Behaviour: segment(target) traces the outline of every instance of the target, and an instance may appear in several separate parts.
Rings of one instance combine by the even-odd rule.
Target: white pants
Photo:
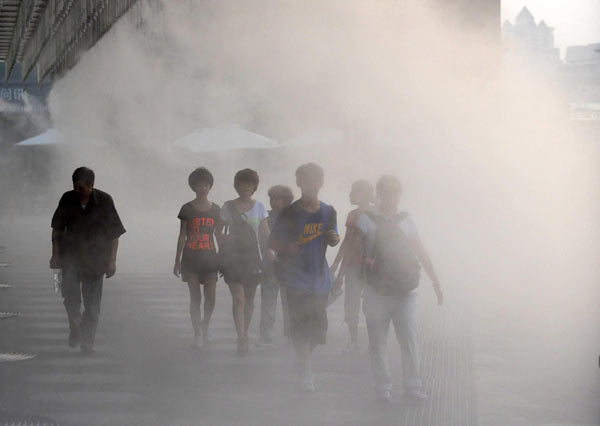
[[[419,345],[416,316],[416,300],[417,296],[416,289],[400,296],[383,296],[376,293],[370,286],[365,289],[363,304],[363,311],[365,315],[369,340],[369,351],[374,382],[377,391],[392,389],[392,380],[389,370],[386,349],[390,322],[392,322],[401,350],[401,361],[403,373],[403,382],[405,387],[421,387],[421,381],[419,375]]]

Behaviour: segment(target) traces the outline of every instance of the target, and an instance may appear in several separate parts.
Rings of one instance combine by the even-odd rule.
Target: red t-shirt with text
[[[214,235],[220,219],[220,208],[217,204],[213,203],[209,209],[205,211],[201,211],[195,208],[191,201],[183,205],[177,217],[186,222],[186,233],[187,237],[184,249],[184,256],[189,260],[198,260],[207,255],[214,255],[216,251]]]

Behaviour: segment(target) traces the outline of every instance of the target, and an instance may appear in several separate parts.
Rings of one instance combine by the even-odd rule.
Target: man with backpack
[[[364,294],[363,309],[365,315],[369,340],[369,351],[376,394],[379,400],[389,401],[391,397],[392,383],[386,355],[387,339],[390,322],[394,324],[394,329],[401,348],[404,389],[404,397],[416,401],[424,401],[428,397],[422,392],[419,371],[419,345],[416,318],[416,289],[419,283],[421,264],[432,281],[439,305],[443,304],[443,293],[431,261],[420,240],[417,229],[410,215],[404,212],[398,212],[398,204],[401,193],[401,184],[395,176],[385,175],[377,181],[376,190],[378,206],[375,210],[362,213],[355,224],[365,239],[365,254],[364,267],[367,284]]]

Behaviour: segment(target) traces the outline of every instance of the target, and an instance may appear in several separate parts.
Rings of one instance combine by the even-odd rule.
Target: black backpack
[[[235,204],[229,201],[224,204],[223,208],[227,209],[232,220],[228,227],[228,232],[236,237],[234,242],[223,242],[219,250],[219,269],[222,271],[231,271],[238,275],[245,276],[249,274],[259,274],[262,270],[262,263],[260,255],[257,237],[255,232],[251,225],[247,223],[239,212]]]
[[[372,264],[365,264],[367,284],[373,287],[379,295],[401,295],[418,287],[421,266],[408,238],[400,228],[399,224],[407,217],[409,213],[400,213],[389,219],[372,213],[365,213],[377,224],[372,252],[369,257],[374,260]]]

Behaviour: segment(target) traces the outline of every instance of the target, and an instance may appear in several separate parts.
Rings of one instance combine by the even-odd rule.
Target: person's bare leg
[[[201,293],[200,284],[196,275],[190,274],[188,281],[188,286],[190,294],[190,304],[189,308],[190,316],[195,336],[194,341],[196,345],[200,342],[201,331],[201,309],[200,311],[201,301],[202,298]]]
[[[245,330],[244,323],[245,325],[244,314],[244,289],[242,283],[230,283],[229,287],[232,297],[232,310],[234,322],[238,339],[245,337]]]
[[[301,337],[295,337],[293,340],[294,347],[299,367],[300,380],[300,384],[303,390],[310,391],[314,391],[313,375],[311,370],[310,355],[315,346]]]
[[[216,278],[207,279],[204,285],[204,314],[203,319],[201,324],[203,335],[204,341],[207,341],[208,337],[208,333],[210,321],[213,312],[215,307],[216,291]]]
[[[237,350],[238,354],[242,355],[247,353],[249,349],[248,338],[246,333],[245,324],[244,306],[245,302],[245,293],[243,285],[240,283],[233,283],[229,285],[232,296],[233,303],[232,308],[235,326],[238,337]]]
[[[247,337],[248,331],[252,317],[254,309],[254,301],[256,290],[256,286],[251,287],[244,287],[244,307],[245,333]]]

